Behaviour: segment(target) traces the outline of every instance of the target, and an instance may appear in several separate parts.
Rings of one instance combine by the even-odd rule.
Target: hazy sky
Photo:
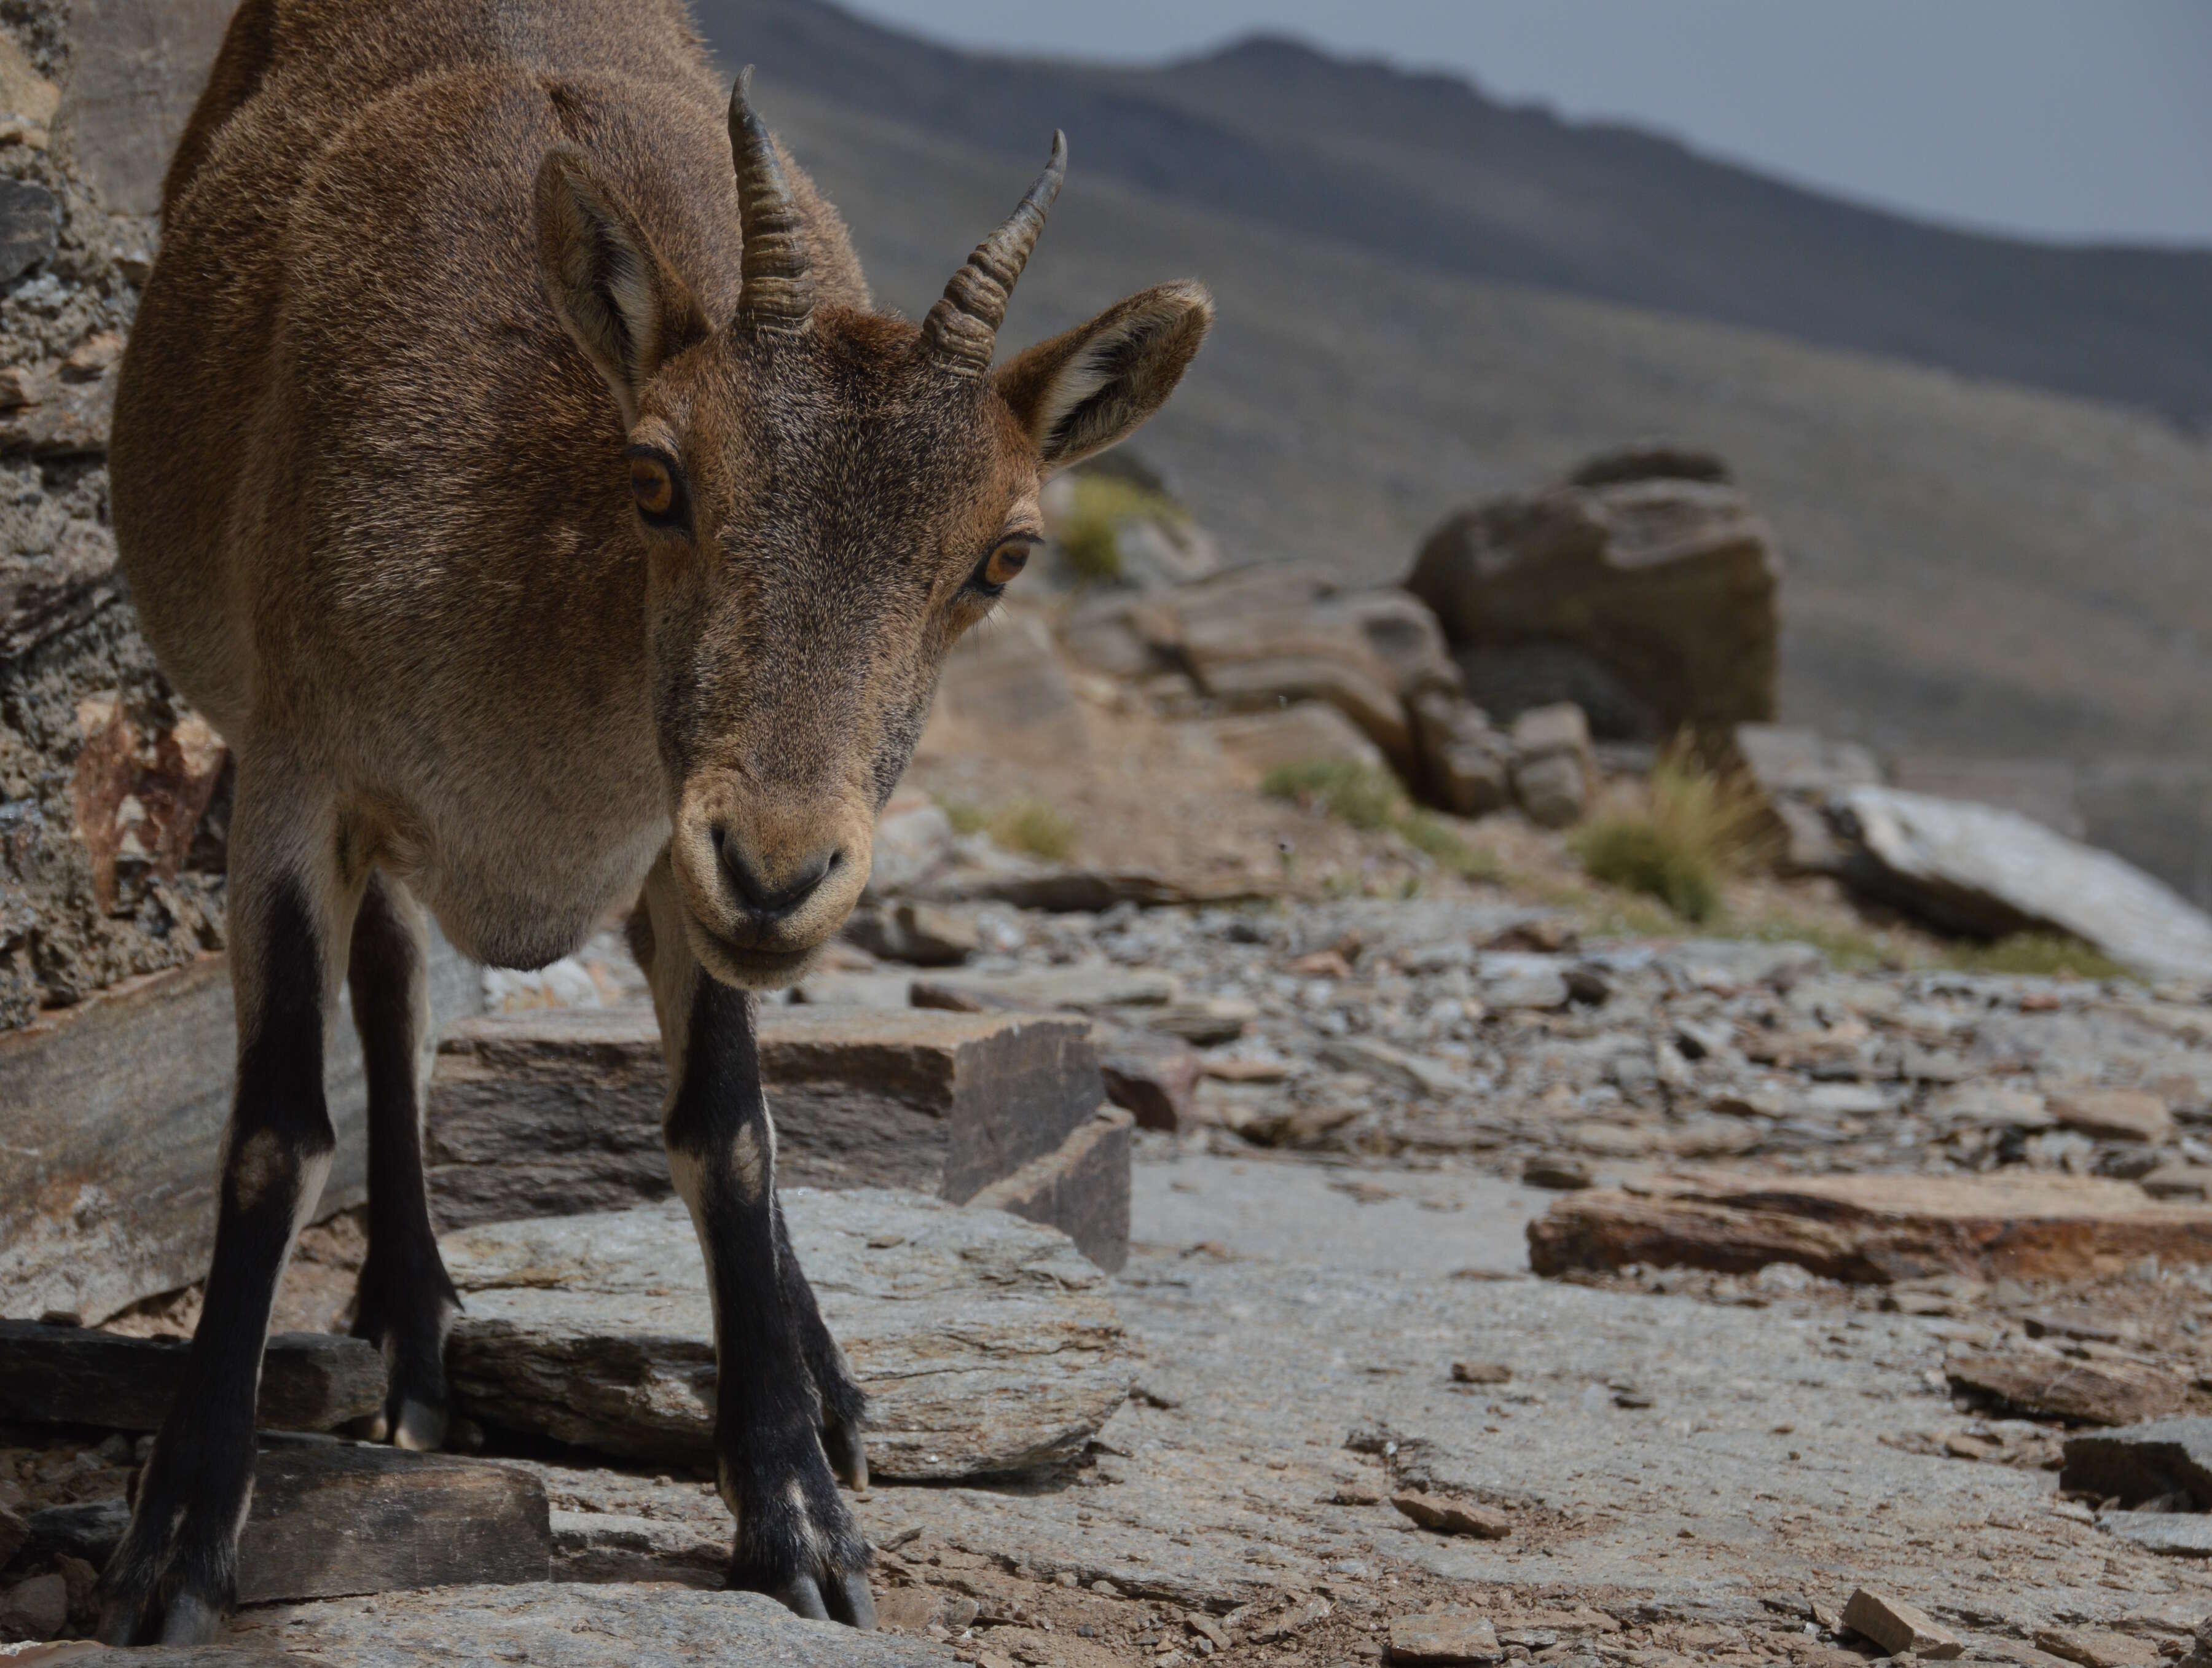
[[[2212,0],[1110,0],[1037,5],[1035,0],[843,0],[857,10],[939,38],[975,46],[1141,60],[1188,53],[1261,28],[1294,34],[1340,52],[1463,72],[1495,96],[1546,102],[1568,116],[1620,118],[1674,135],[1705,152],[1860,199],[1941,220],[2044,236],[2212,244]]]

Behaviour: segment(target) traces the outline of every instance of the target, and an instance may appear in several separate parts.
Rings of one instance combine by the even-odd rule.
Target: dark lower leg
[[[854,1380],[842,1350],[821,1317],[815,1296],[791,1245],[780,1200],[773,1205],[777,1267],[784,1300],[797,1326],[800,1351],[820,1400],[819,1419],[821,1439],[832,1469],[851,1489],[865,1489],[870,1477],[863,1439],[866,1398]]]
[[[716,1441],[720,1488],[736,1519],[731,1584],[775,1593],[799,1612],[872,1625],[867,1585],[868,1550],[836,1489],[817,1427],[824,1409],[810,1354],[841,1368],[823,1385],[850,1384],[808,1293],[803,1306],[793,1300],[805,1288],[779,1222],[774,1196],[774,1133],[760,1085],[751,1000],[701,976],[692,982],[683,1071],[665,1122],[672,1172],[696,1223],[715,1297],[717,1374]]]
[[[428,1028],[424,933],[415,905],[397,886],[380,875],[371,876],[356,914],[349,961],[352,1007],[363,1051],[367,1080],[369,1190],[368,1253],[358,1284],[353,1334],[379,1344],[391,1376],[386,1407],[369,1434],[411,1449],[436,1449],[444,1441],[449,1412],[442,1361],[445,1336],[459,1304],[438,1251],[428,1204],[422,1152],[422,1049]]]
[[[109,1643],[204,1642],[215,1635],[236,1593],[235,1544],[252,1494],[257,1388],[273,1299],[298,1228],[319,1194],[335,1143],[322,1093],[324,958],[318,932],[298,889],[280,888],[234,953],[257,960],[239,979],[241,1036],[238,1085],[222,1182],[215,1252],[183,1385],[162,1426],[138,1486],[132,1522],[101,1580],[100,1636]]]

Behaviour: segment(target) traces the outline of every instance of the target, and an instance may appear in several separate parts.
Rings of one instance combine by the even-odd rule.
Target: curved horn
[[[790,194],[775,146],[764,124],[749,104],[749,88],[753,68],[748,64],[738,76],[732,94],[728,121],[739,203],[742,241],[741,286],[737,318],[740,328],[795,333],[805,326],[813,308],[815,290],[805,225]]]
[[[1066,148],[1064,134],[1056,130],[1047,167],[1008,218],[982,242],[954,276],[925,318],[921,331],[922,350],[961,376],[979,377],[991,362],[997,329],[1003,324],[1009,299],[1042,229],[1046,217],[1065,178]]]

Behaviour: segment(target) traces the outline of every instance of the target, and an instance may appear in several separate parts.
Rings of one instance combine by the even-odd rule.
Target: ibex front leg
[[[235,1544],[251,1500],[256,1399],[273,1298],[298,1230],[319,1197],[335,1143],[324,1094],[324,1022],[334,997],[353,898],[335,871],[330,820],[318,807],[247,760],[240,763],[230,865],[230,937],[240,1040],[236,1097],[224,1153],[215,1252],[182,1386],[166,1418],[138,1483],[132,1523],[100,1580],[99,1636],[109,1644],[210,1642],[236,1594]]]
[[[841,1444],[841,1466],[865,1477],[857,1431],[861,1398],[818,1315],[781,1228],[775,1197],[775,1134],[760,1080],[753,998],[708,978],[688,955],[665,864],[648,885],[653,946],[643,943],[671,1061],[672,1088],[663,1128],[672,1178],[696,1223],[714,1299],[717,1373],[715,1428],[719,1491],[736,1519],[730,1586],[772,1593],[799,1614],[872,1629],[875,1617],[866,1578],[871,1553],[837,1490],[823,1441],[825,1426]]]
[[[428,1451],[443,1446],[448,1421],[448,1399],[442,1363],[445,1337],[460,1306],[439,1253],[428,1205],[422,1151],[422,1114],[431,1028],[426,959],[427,931],[420,910],[401,884],[380,874],[370,876],[355,919],[349,963],[349,987],[364,1058],[368,1093],[369,1198],[368,1254],[359,1278],[353,1334],[379,1345],[390,1368],[386,1408],[371,1422],[371,1435],[402,1447]]]

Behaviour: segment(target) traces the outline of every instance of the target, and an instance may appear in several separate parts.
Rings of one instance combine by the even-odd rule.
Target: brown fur
[[[229,900],[241,1059],[215,1260],[191,1367],[148,1464],[131,1527],[102,1580],[100,1636],[115,1642],[206,1640],[235,1591],[235,1531],[251,1483],[252,1383],[283,1259],[330,1162],[320,1040],[349,956],[371,1083],[376,1188],[357,1327],[385,1349],[394,1386],[381,1428],[416,1447],[444,1430],[442,1342],[453,1306],[420,1186],[418,899],[465,952],[504,966],[538,966],[574,948],[609,908],[647,891],[639,935],[672,1070],[665,1130],[673,1176],[697,1219],[717,1307],[719,1465],[737,1521],[731,1576],[809,1614],[867,1624],[866,1549],[830,1480],[865,1481],[861,1398],[790,1253],[773,1198],[774,1132],[759,1087],[746,987],[790,979],[841,925],[867,877],[873,818],[908,760],[945,650],[992,607],[992,555],[1036,533],[1042,474],[1126,434],[1165,398],[1200,343],[1212,306],[1195,285],[1163,285],[985,376],[995,317],[1058,178],[1059,151],[1014,234],[995,235],[947,289],[957,363],[906,322],[875,313],[844,225],[747,111],[726,111],[678,0],[244,0],[167,179],[164,240],[122,371],[111,464],[122,564],[162,665],[236,752]]]
[[[535,965],[571,949],[608,906],[631,894],[669,834],[711,967],[726,978],[775,978],[835,928],[866,876],[867,825],[913,743],[942,651],[985,610],[962,586],[1008,522],[1029,519],[1043,458],[1024,424],[1042,397],[1045,361],[1099,334],[1089,326],[968,387],[915,357],[910,325],[875,314],[843,225],[793,167],[820,296],[814,327],[797,343],[733,338],[740,246],[722,97],[673,1],[252,0],[241,10],[167,181],[167,236],[127,361],[115,427],[115,514],[126,568],[163,664],[244,757],[274,749],[327,795],[347,852],[403,876],[461,947],[489,961]],[[547,303],[536,191],[547,154],[565,148],[648,240],[678,295],[640,409],[686,466],[700,531],[688,555],[639,531],[627,500],[623,414]],[[748,961],[702,843],[710,818],[738,819],[769,871],[836,843],[845,879]],[[1172,285],[1134,300],[1169,318],[1103,425],[1116,439],[1165,397],[1211,316],[1201,291]]]

